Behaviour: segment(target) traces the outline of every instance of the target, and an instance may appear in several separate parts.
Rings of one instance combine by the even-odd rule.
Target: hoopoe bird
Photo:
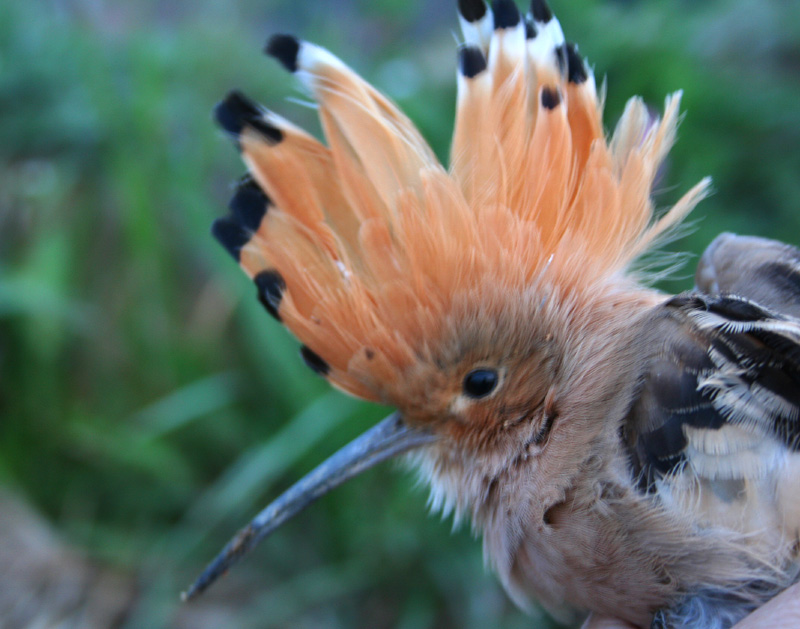
[[[698,264],[695,290],[671,297],[648,287],[631,265],[673,231],[708,191],[708,179],[694,186],[667,212],[655,216],[650,196],[655,176],[675,139],[681,94],[667,97],[662,118],[656,120],[640,98],[631,98],[613,134],[606,138],[596,79],[543,0],[534,0],[524,16],[512,0],[459,0],[458,97],[449,169],[441,164],[406,115],[327,50],[288,35],[272,36],[265,50],[297,77],[317,103],[326,144],[234,91],[215,110],[217,121],[234,139],[249,171],[213,232],[254,282],[260,303],[302,342],[301,355],[310,368],[347,394],[392,406],[397,411],[332,457],[276,500],[237,535],[184,596],[195,597],[263,538],[316,498],[380,461],[406,453],[430,488],[433,508],[469,521],[482,536],[486,557],[512,599],[523,607],[535,600],[556,614],[574,610],[621,618],[639,627],[728,627],[797,580],[800,525],[800,250],[771,240],[722,234],[709,246]]]

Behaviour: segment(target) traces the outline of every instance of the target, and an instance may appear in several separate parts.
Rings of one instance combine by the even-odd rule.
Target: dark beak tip
[[[396,411],[330,457],[288,489],[263,510],[246,526],[235,535],[186,592],[181,595],[182,601],[188,602],[196,598],[249,552],[262,540],[287,521],[317,499],[348,480],[383,461],[432,442],[437,438],[434,434],[426,430],[409,426]]]

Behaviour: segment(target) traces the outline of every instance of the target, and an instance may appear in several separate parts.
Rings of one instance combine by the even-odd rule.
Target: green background
[[[238,88],[316,133],[315,112],[288,99],[305,99],[290,76],[259,52],[268,34],[289,31],[328,47],[400,103],[442,157],[446,157],[454,105],[455,0],[268,0],[141,2],[43,0],[0,3],[0,481],[49,520],[59,539],[133,587],[118,626],[359,627],[550,627],[544,615],[529,617],[516,610],[483,567],[479,541],[426,513],[426,491],[398,466],[385,465],[339,489],[275,534],[198,607],[180,608],[177,595],[235,530],[270,498],[387,412],[334,393],[300,363],[295,341],[257,305],[252,285],[208,234],[212,218],[223,214],[234,181],[244,170],[229,142],[211,123],[210,110],[229,89]],[[561,0],[552,4],[569,39],[579,42],[599,78],[608,77],[606,127],[613,127],[628,96],[639,93],[657,110],[668,92],[683,88],[686,117],[655,197],[663,208],[706,174],[714,177],[715,193],[694,212],[691,233],[667,249],[699,253],[722,229],[800,242],[800,3],[779,0],[659,1]],[[695,257],[662,286],[673,292],[689,288]],[[17,576],[0,565],[6,580]]]

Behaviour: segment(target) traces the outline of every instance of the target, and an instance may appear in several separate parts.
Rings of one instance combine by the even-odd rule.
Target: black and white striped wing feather
[[[745,493],[773,487],[778,500],[783,489],[794,495],[799,486],[795,478],[800,459],[800,317],[800,264],[800,251],[773,241],[724,234],[709,247],[698,268],[698,291],[676,296],[655,309],[642,345],[649,349],[637,396],[622,430],[643,489],[656,490],[659,482],[685,476],[704,484],[724,502],[746,497]],[[778,504],[781,519],[789,517]]]

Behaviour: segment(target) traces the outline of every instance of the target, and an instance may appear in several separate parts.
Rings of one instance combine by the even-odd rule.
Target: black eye
[[[469,397],[478,398],[484,397],[494,390],[499,380],[498,374],[495,370],[487,369],[477,369],[468,373],[464,379],[463,384],[463,390]]]

